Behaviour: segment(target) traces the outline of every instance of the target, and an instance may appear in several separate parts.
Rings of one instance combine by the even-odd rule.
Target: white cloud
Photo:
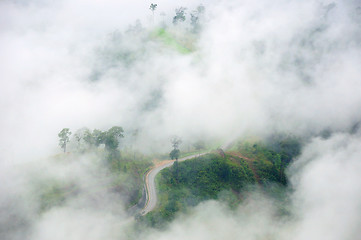
[[[134,25],[138,18],[146,29],[152,27],[148,1],[69,1],[35,1],[1,1],[0,6],[0,123],[0,165],[7,180],[3,192],[7,193],[3,204],[24,191],[23,178],[13,172],[14,165],[57,152],[57,134],[64,126],[74,130],[83,127],[106,129],[114,125],[120,125],[127,129],[138,128],[142,130],[139,145],[145,149],[161,150],[167,147],[169,136],[176,133],[186,139],[201,135],[229,140],[245,134],[267,135],[276,131],[284,131],[307,136],[325,130],[345,132],[360,120],[361,97],[360,93],[360,14],[358,1],[296,1],[205,1],[207,21],[192,54],[183,55],[155,40],[123,34],[130,24]],[[266,218],[259,219],[250,213],[246,218],[252,218],[272,234],[289,236],[283,228],[295,234],[296,239],[315,238],[329,231],[331,239],[354,239],[358,230],[353,226],[361,222],[353,212],[359,211],[357,176],[359,151],[355,148],[359,137],[337,136],[327,141],[315,140],[305,151],[301,163],[311,154],[306,167],[297,170],[299,179],[295,183],[295,208],[306,212],[300,212],[301,220],[279,227],[268,213],[261,214]],[[243,218],[226,212],[214,202],[210,207],[225,217],[231,215],[229,224],[219,234],[256,237],[258,229],[252,222],[245,223],[244,232],[236,228],[238,220]],[[47,229],[71,216],[70,209],[55,209],[38,222],[36,233],[39,239],[49,233]],[[185,1],[181,3],[162,0],[157,2],[156,21],[162,21],[161,12],[167,13],[166,21],[171,22],[175,7],[185,4],[190,12],[200,1]],[[107,225],[114,217],[109,209],[104,209],[99,213],[90,212],[90,224],[79,228],[77,236],[84,235],[99,215],[108,217],[100,225]],[[219,236],[217,230],[205,232],[208,227],[220,224],[218,218],[211,215],[209,221],[193,229],[203,237]],[[113,220],[110,226],[98,231],[94,236],[112,238]],[[171,230],[178,232],[193,220],[187,220]],[[112,40],[112,34],[117,28],[121,34],[120,40]],[[25,211],[25,219],[31,218],[33,212],[24,206]],[[71,231],[71,224],[65,223],[62,229]],[[282,228],[281,233],[275,233],[267,224],[276,229]],[[84,219],[87,213],[80,213],[77,219]],[[197,217],[202,218],[204,211],[199,209]],[[184,37],[181,27],[174,30]],[[124,63],[125,54],[131,64]],[[343,209],[332,213],[331,208]],[[18,176],[15,186],[11,182]],[[165,231],[160,237],[169,236]]]

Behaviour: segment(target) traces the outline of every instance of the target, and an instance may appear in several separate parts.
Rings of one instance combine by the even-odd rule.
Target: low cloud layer
[[[361,207],[361,178],[359,173],[361,169],[360,155],[361,151],[359,147],[361,143],[359,136],[355,137],[345,134],[340,134],[327,140],[317,138],[305,147],[304,152],[291,167],[290,172],[292,188],[289,195],[287,203],[281,206],[277,204],[274,199],[267,197],[261,192],[251,193],[244,201],[237,210],[232,210],[218,202],[211,201],[200,205],[189,215],[180,217],[164,232],[154,233],[144,239],[195,239],[199,240],[214,239],[286,239],[304,240],[309,239],[330,239],[334,240],[347,239],[357,239],[360,234],[359,227],[361,223],[360,211]],[[280,214],[285,208],[290,212],[286,215]]]
[[[60,151],[57,145],[57,133],[66,126],[74,130],[84,127],[106,129],[117,124],[127,131],[139,130],[138,148],[147,152],[169,150],[169,136],[177,134],[186,141],[195,138],[218,139],[225,143],[244,135],[266,136],[277,132],[285,132],[311,139],[301,156],[289,170],[292,187],[290,198],[291,219],[276,218],[277,207],[268,199],[256,194],[235,213],[216,202],[206,203],[198,207],[193,215],[180,217],[166,232],[153,232],[145,239],[164,239],[169,238],[206,239],[263,239],[356,239],[359,234],[361,197],[359,149],[361,138],[356,129],[361,118],[361,67],[360,43],[361,37],[361,4],[357,1],[286,1],[184,1],[177,3],[161,0],[153,20],[148,1],[81,1],[5,0],[0,3],[0,171],[1,186],[0,215],[1,235],[8,239],[23,239],[25,235],[33,239],[48,239],[54,231],[59,231],[59,239],[125,239],[131,222],[122,209],[122,200],[107,192],[102,193],[106,198],[98,199],[87,191],[93,187],[88,185],[93,167],[88,165],[85,172],[76,166],[68,167],[37,163],[41,159]],[[79,175],[75,182],[83,187],[82,198],[51,210],[39,218],[35,213],[38,206],[34,199],[23,199],[28,193],[28,175],[32,171],[57,178]],[[188,14],[202,2],[206,9],[201,31],[189,38],[189,14],[186,23],[174,27],[171,23],[175,7],[186,6]],[[165,22],[170,26],[167,31],[191,51],[185,54],[154,37],[154,31]],[[332,133],[329,139],[321,139],[313,137],[324,131]],[[83,198],[84,210],[78,208]],[[90,182],[97,187],[100,182]],[[120,205],[112,206],[118,199]],[[99,173],[107,180],[107,174]],[[43,165],[46,171],[39,171]]]
[[[25,153],[31,155],[35,152],[54,151],[56,144],[54,137],[63,126],[73,129],[85,127],[106,129],[114,125],[121,125],[127,130],[141,129],[143,149],[160,148],[175,133],[187,139],[199,136],[222,138],[226,141],[246,133],[264,135],[278,131],[292,132],[298,134],[315,133],[326,129],[343,130],[351,128],[360,118],[359,110],[361,103],[359,92],[360,61],[360,14],[357,2],[304,1],[300,3],[289,1],[264,2],[236,1],[207,4],[203,30],[193,43],[194,52],[187,54],[179,54],[150,36],[151,32],[146,31],[163,21],[170,25],[176,3],[160,2],[152,26],[151,13],[145,3],[108,1],[104,2],[61,1],[57,3],[8,1],[2,3],[1,64],[2,114],[1,125],[3,134],[1,140],[2,152],[13,153],[20,145]],[[130,26],[136,26],[136,19],[141,19],[143,34],[137,35],[124,33]],[[182,27],[168,30],[181,37],[185,35]],[[190,13],[198,3],[187,6]],[[153,146],[146,145],[152,138]]]

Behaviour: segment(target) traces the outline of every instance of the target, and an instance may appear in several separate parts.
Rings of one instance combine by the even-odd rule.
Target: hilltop
[[[253,142],[242,141],[235,143],[227,152],[219,149],[208,154],[182,162],[176,162],[172,167],[163,170],[157,180],[157,187],[159,194],[159,199],[158,208],[141,219],[142,222],[153,227],[162,227],[173,219],[179,213],[186,213],[203,201],[212,200],[220,200],[226,203],[232,208],[238,206],[243,200],[248,191],[252,189],[259,188],[266,193],[278,197],[282,197],[282,190],[287,186],[288,182],[285,172],[286,166],[299,154],[301,145],[299,141],[293,138],[287,138],[270,142],[266,144],[262,142]]]

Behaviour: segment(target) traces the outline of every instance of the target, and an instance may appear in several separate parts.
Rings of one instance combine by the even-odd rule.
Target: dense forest
[[[236,207],[242,202],[244,194],[258,186],[271,196],[280,197],[284,192],[288,183],[285,173],[285,169],[292,160],[299,155],[301,147],[301,141],[293,137],[278,137],[267,143],[243,141],[236,142],[229,150],[225,152],[221,149],[199,157],[181,162],[176,161],[171,168],[163,170],[157,180],[159,196],[158,208],[141,219],[141,223],[154,227],[163,227],[176,217],[176,213],[185,213],[203,201],[210,200],[220,200],[228,204],[231,208]],[[280,186],[276,190],[272,186],[274,185]]]
[[[178,137],[171,137],[170,142],[170,154],[157,155],[143,154],[131,148],[122,146],[120,141],[125,137],[123,127],[115,126],[106,131],[95,129],[81,128],[71,137],[70,129],[66,128],[59,132],[59,145],[66,153],[55,156],[53,161],[73,161],[85,154],[95,154],[96,162],[107,169],[108,173],[112,176],[112,181],[104,187],[110,191],[123,196],[128,196],[124,199],[127,209],[132,209],[132,214],[136,213],[133,207],[141,208],[145,203],[145,199],[141,200],[144,193],[144,177],[147,171],[152,167],[155,160],[171,158],[176,160],[173,166],[163,170],[157,178],[158,206],[155,211],[143,216],[137,216],[139,226],[146,225],[154,227],[163,227],[174,219],[178,213],[185,213],[203,201],[212,200],[220,200],[228,204],[230,208],[237,207],[243,200],[243,195],[258,186],[266,192],[272,191],[270,186],[277,184],[280,188],[285,188],[288,183],[285,173],[285,169],[292,160],[299,155],[302,141],[294,137],[276,136],[264,141],[239,140],[234,142],[226,151],[208,147],[212,145],[203,140],[194,141],[192,147],[188,147],[188,151],[180,151],[179,147],[183,141]],[[50,179],[46,184],[39,182],[37,188],[41,205],[40,211],[45,211],[55,206],[60,206],[77,194],[78,188],[75,182],[61,183]],[[201,152],[210,153],[188,160],[179,162],[178,157]],[[66,152],[66,145],[70,146],[70,152]]]

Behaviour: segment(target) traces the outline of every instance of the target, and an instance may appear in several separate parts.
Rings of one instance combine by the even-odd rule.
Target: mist
[[[358,127],[361,117],[361,45],[361,5],[357,0],[341,1],[312,0],[242,1],[157,1],[158,7],[153,18],[149,6],[151,2],[137,1],[82,1],[6,0],[0,3],[0,177],[3,183],[0,189],[0,234],[5,239],[130,239],[135,236],[131,229],[135,223],[127,213],[124,203],[128,197],[101,188],[112,184],[112,177],[93,155],[85,156],[74,162],[49,161],[48,157],[59,153],[57,134],[64,126],[74,130],[84,127],[104,130],[116,125],[125,128],[125,137],[137,130],[139,134],[132,144],[143,153],[166,152],[170,149],[169,138],[176,134],[186,142],[195,139],[216,139],[221,146],[243,137],[252,136],[264,138],[281,133],[294,135],[306,139],[301,156],[293,162],[287,172],[290,183],[286,206],[290,215],[280,217],[276,201],[260,191],[252,191],[235,212],[220,202],[214,201],[202,203],[189,215],[181,215],[164,230],[147,229],[139,235],[146,239],[345,239],[357,239],[360,233],[361,192],[360,135]],[[80,190],[61,206],[42,211],[33,188],[42,178],[65,182],[71,191],[74,184]],[[189,13],[202,3],[206,10],[200,30],[188,37],[190,29],[189,14],[184,24],[172,25],[174,9],[184,5]],[[155,30],[163,24],[188,50],[184,53],[154,37]],[[330,133],[328,137],[320,137],[324,131]]]

